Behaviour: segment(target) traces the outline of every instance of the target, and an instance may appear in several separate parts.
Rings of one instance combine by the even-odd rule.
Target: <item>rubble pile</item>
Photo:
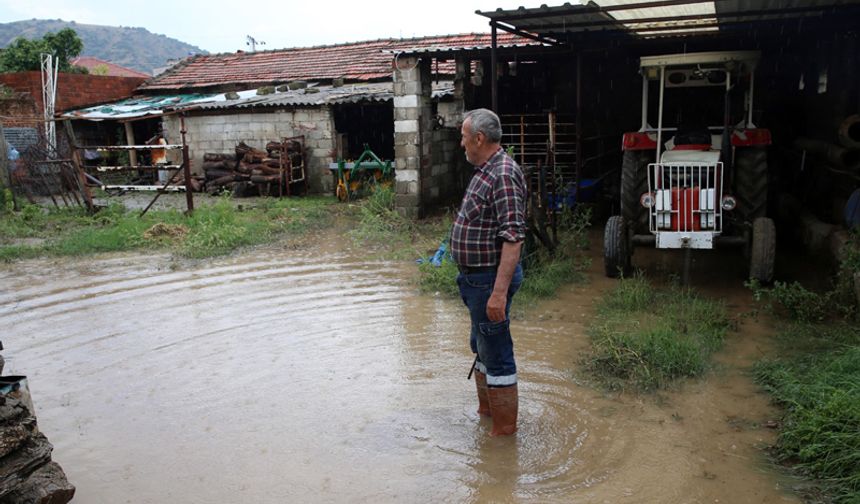
[[[38,429],[25,377],[19,376],[5,376],[0,379],[0,451],[0,504],[65,504],[73,499],[75,492],[75,487],[69,483],[61,467],[51,460],[52,445]]]

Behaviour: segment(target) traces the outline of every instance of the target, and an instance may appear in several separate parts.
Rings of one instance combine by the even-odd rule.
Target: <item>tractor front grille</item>
[[[651,163],[648,167],[648,181],[649,191],[654,199],[649,212],[649,228],[652,233],[669,232],[683,233],[704,232],[719,234],[722,230],[723,223],[721,202],[723,193],[723,163],[706,164]]]

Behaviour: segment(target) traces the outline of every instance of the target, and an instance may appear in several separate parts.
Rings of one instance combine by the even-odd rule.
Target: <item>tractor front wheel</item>
[[[649,233],[648,212],[640,203],[640,198],[642,194],[648,191],[648,165],[652,157],[651,151],[624,151],[623,156],[621,179],[621,188],[620,201],[621,215],[637,234]]]
[[[626,221],[623,216],[611,216],[607,222],[604,234],[604,257],[605,273],[607,277],[614,278],[621,276],[628,276],[632,270],[631,259],[631,248]]]
[[[761,217],[754,220],[752,232],[750,252],[750,278],[758,281],[763,284],[769,284],[773,281],[776,245],[776,234],[774,222],[771,218]]]

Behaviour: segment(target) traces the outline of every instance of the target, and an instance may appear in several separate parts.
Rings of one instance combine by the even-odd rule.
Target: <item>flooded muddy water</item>
[[[596,261],[587,283],[565,287],[556,299],[539,304],[512,322],[520,372],[520,431],[515,438],[488,438],[490,423],[477,417],[474,383],[465,380],[472,360],[467,346],[468,314],[458,301],[419,294],[411,282],[414,264],[367,259],[367,254],[332,248],[256,252],[199,263],[173,264],[166,255],[18,263],[0,268],[0,317],[8,373],[28,374],[41,428],[55,445],[54,456],[78,490],[76,503],[335,502],[413,502],[760,503],[797,502],[757,447],[773,442],[775,433],[758,426],[776,415],[744,371],[765,349],[768,329],[763,322],[747,321],[730,336],[716,370],[706,379],[657,396],[607,395],[583,383],[576,364],[589,345],[585,329],[594,311],[593,301],[611,286]]]

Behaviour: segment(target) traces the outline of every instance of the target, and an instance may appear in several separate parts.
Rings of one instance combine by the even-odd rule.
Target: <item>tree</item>
[[[69,61],[79,55],[83,48],[83,44],[75,31],[70,28],[65,28],[56,33],[47,33],[43,38],[30,40],[23,37],[19,37],[5,49],[0,52],[0,72],[13,72],[35,70],[41,70],[41,53],[50,53],[58,60],[59,71],[69,71],[73,68]]]

